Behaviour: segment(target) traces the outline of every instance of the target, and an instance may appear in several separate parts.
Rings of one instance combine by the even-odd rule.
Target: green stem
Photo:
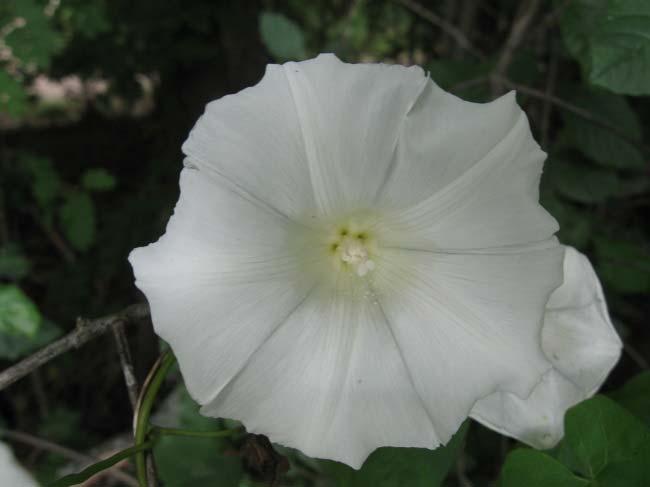
[[[80,472],[67,475],[48,485],[48,487],[66,487],[81,484],[96,474],[113,466],[119,462],[134,455],[144,451],[152,447],[153,443],[151,441],[142,443],[120,451],[108,458],[93,464],[89,466]]]
[[[235,429],[215,431],[199,431],[153,426],[152,431],[155,434],[174,436],[196,437],[211,438],[217,438],[228,437],[236,434],[239,430]]]
[[[175,357],[169,350],[163,354],[154,367],[153,374],[149,383],[145,385],[145,390],[142,394],[137,412],[135,434],[135,442],[136,446],[145,444],[147,435],[149,431],[149,419],[152,407],[158,392],[170,368],[175,363]],[[141,449],[136,454],[136,469],[137,477],[140,487],[147,487],[147,478],[145,449]]]

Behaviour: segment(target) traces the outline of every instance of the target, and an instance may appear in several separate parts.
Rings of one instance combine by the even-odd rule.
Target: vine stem
[[[152,433],[157,434],[171,436],[197,437],[208,438],[220,438],[232,436],[238,432],[238,429],[233,429],[214,431],[196,431],[181,429],[152,426]]]
[[[152,368],[144,384],[137,403],[136,412],[134,416],[135,442],[136,447],[146,443],[147,435],[150,429],[149,424],[150,413],[160,388],[170,368],[175,362],[175,358],[170,350],[161,355]],[[136,463],[136,471],[137,477],[140,487],[147,487],[146,451],[143,449],[137,452],[135,457]]]

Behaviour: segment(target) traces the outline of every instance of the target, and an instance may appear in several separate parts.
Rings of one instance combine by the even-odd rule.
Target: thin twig
[[[628,343],[624,343],[623,347],[625,352],[636,365],[642,370],[646,370],[650,369],[650,364],[646,358],[645,359],[642,353],[641,353]]]
[[[0,436],[31,446],[37,449],[55,454],[72,461],[84,464],[90,464],[98,461],[101,459],[91,456],[89,456],[53,442],[40,438],[24,432],[12,430],[0,430]],[[110,470],[106,470],[105,474],[113,477],[130,487],[138,487],[137,480],[132,476],[116,468]]]
[[[552,96],[555,89],[557,74],[557,67],[558,63],[557,56],[554,52],[552,52],[549,60],[547,81],[545,91],[546,97],[543,104],[541,128],[541,146],[546,149],[548,145],[550,125],[550,121],[552,110],[552,105],[548,97]]]
[[[44,233],[57,251],[67,263],[74,263],[76,260],[76,256],[73,250],[68,245],[63,237],[50,225],[49,225],[41,218],[36,209],[32,209],[31,213],[33,217],[39,225]]]
[[[538,99],[545,100],[559,107],[576,115],[593,124],[601,127],[615,134],[622,139],[635,146],[646,153],[650,153],[650,147],[646,146],[642,141],[630,136],[624,131],[595,115],[589,111],[568,102],[555,96],[534,88],[528,86],[515,83],[506,78],[499,79],[503,85],[509,88]]]
[[[419,3],[413,0],[395,0],[405,7],[442,30],[454,39],[459,46],[481,60],[485,59],[485,55],[476,47],[473,45],[462,31]]]
[[[49,404],[43,383],[42,377],[39,369],[35,369],[30,375],[31,384],[33,389],[37,404],[40,416],[43,419],[47,417],[50,409]]]
[[[149,306],[145,303],[130,306],[115,314],[92,320],[78,319],[76,329],[72,331],[62,338],[46,346],[37,352],[14,365],[0,372],[0,391],[61,354],[81,346],[92,339],[104,333],[112,326],[117,323],[129,323],[141,320],[149,316]]]
[[[125,331],[123,322],[117,322],[112,327],[113,332],[119,357],[129,398],[133,411],[135,411],[139,393],[137,380],[135,376],[133,363],[127,337]]]
[[[510,32],[498,59],[491,79],[492,91],[495,96],[502,92],[503,88],[502,78],[506,76],[509,67],[512,62],[515,52],[523,40],[529,25],[536,13],[540,4],[540,0],[529,0],[521,4],[516,17],[512,24]]]

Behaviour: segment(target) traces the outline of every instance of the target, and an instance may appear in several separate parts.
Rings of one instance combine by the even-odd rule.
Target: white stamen
[[[375,264],[369,257],[367,249],[361,241],[355,238],[345,237],[340,246],[340,256],[341,260],[351,265],[355,270],[358,276],[362,277],[375,268]]]

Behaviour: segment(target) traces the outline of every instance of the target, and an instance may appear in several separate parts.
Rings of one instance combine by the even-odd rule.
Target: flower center
[[[341,227],[331,240],[330,248],[334,261],[335,267],[340,269],[353,271],[357,276],[362,277],[375,268],[375,262],[371,259],[374,249],[374,245],[371,238],[366,232],[360,231],[353,231],[347,227]]]

